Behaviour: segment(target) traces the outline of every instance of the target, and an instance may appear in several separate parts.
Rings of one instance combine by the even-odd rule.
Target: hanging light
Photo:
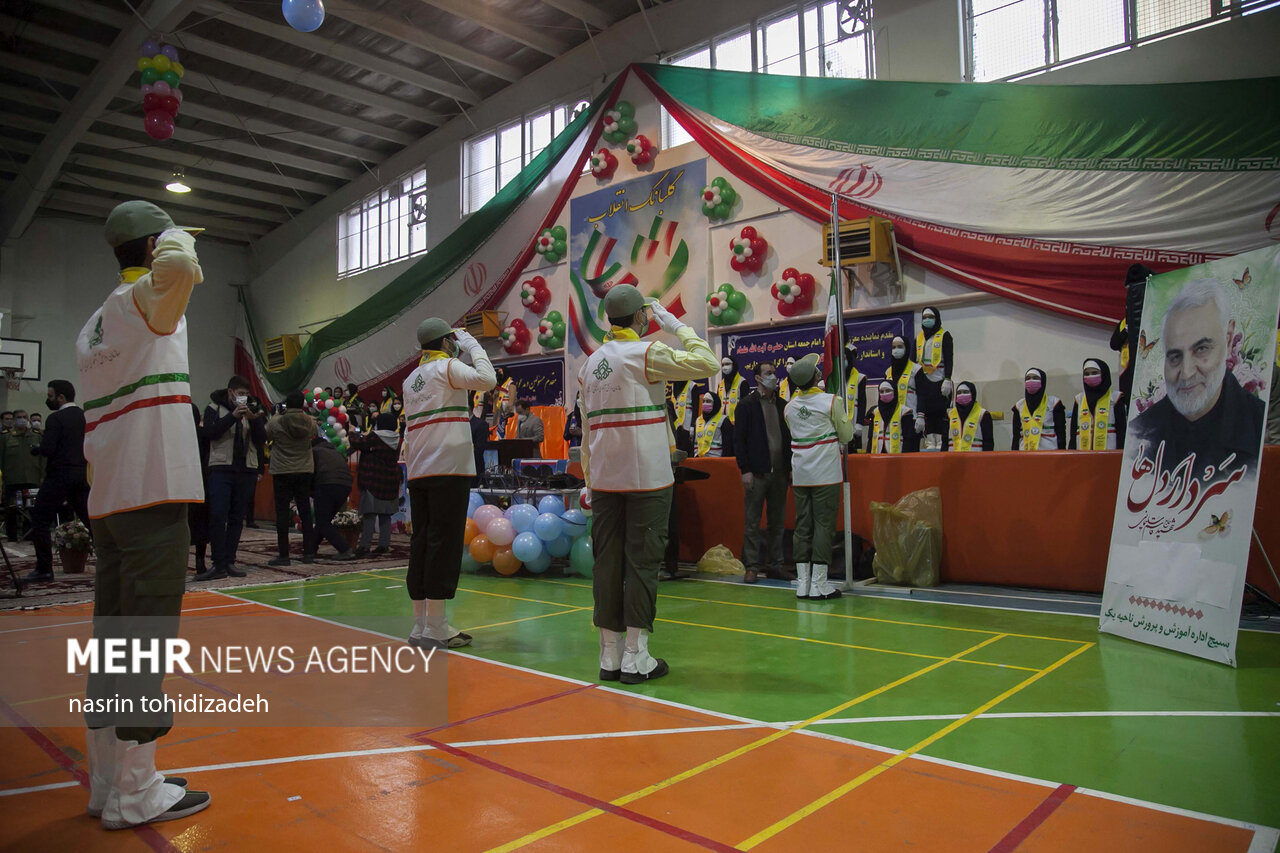
[[[190,192],[191,188],[184,183],[185,177],[183,170],[177,168],[172,175],[172,180],[166,185],[166,189],[171,192],[180,194]]]

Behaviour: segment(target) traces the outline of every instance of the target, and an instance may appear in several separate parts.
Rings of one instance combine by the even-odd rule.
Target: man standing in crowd
[[[244,578],[245,574],[234,566],[246,514],[257,482],[260,456],[266,437],[264,425],[265,414],[259,405],[251,405],[248,379],[233,375],[225,388],[212,393],[203,418],[203,437],[209,442],[209,533],[212,564],[208,570],[194,576],[195,581],[205,581],[231,576]]]
[[[42,435],[40,445],[30,452],[46,459],[45,476],[36,498],[32,515],[32,538],[36,559],[36,569],[22,579],[27,582],[40,582],[53,580],[51,529],[63,504],[70,503],[77,517],[89,526],[88,496],[89,492],[84,451],[85,433],[85,414],[75,403],[76,390],[68,380],[54,380],[48,384],[47,406],[51,411],[46,432]]]
[[[358,385],[350,382],[347,386],[347,392],[342,404],[346,406],[348,416],[352,431],[362,431],[365,427],[365,406],[359,395]]]
[[[30,415],[31,427],[32,431],[38,434],[43,433],[43,427],[42,416],[37,412],[32,412]]]
[[[7,411],[0,413],[0,435],[8,434],[12,430],[14,419],[14,412],[10,411]]]
[[[278,556],[266,564],[273,567],[286,567],[290,565],[289,532],[292,526],[291,503],[296,505],[303,536],[303,563],[312,563],[317,547],[312,521],[312,492],[314,464],[311,442],[317,434],[316,422],[304,409],[303,392],[295,391],[287,395],[284,402],[284,412],[273,417],[266,426],[266,437],[271,443],[271,469],[275,509]]]
[[[790,434],[784,414],[785,403],[777,392],[778,380],[773,363],[761,361],[755,371],[756,388],[739,403],[733,432],[736,456],[745,492],[745,528],[742,554],[745,566],[744,583],[755,583],[761,573],[779,580],[795,580],[795,573],[783,567],[783,529],[786,499],[790,475]],[[760,530],[761,515],[767,503],[767,530]]]
[[[532,413],[529,401],[523,399],[515,402],[515,412],[517,419],[517,425],[516,438],[533,440],[537,442],[540,448],[544,438],[544,423],[540,417]]]
[[[7,433],[0,437],[0,476],[3,480],[3,501],[7,537],[11,541],[18,540],[16,497],[18,491],[37,488],[44,476],[44,459],[37,454],[41,438],[30,429],[30,422],[26,410],[15,410],[13,428]]]
[[[421,322],[416,333],[422,356],[419,366],[406,377],[403,389],[408,421],[405,448],[411,515],[413,523],[406,585],[414,612],[414,624],[408,642],[419,647],[456,648],[470,644],[471,636],[453,628],[447,621],[446,602],[455,596],[459,577],[470,486],[476,470],[468,413],[468,390],[483,392],[494,388],[497,376],[482,346],[467,331],[452,329],[444,319],[432,317]],[[465,349],[473,363],[470,367],[456,357]]]
[[[593,509],[594,623],[600,630],[600,679],[635,684],[668,674],[668,663],[649,654],[648,641],[654,622],[659,568],[666,548],[669,512],[674,480],[671,463],[672,436],[666,415],[666,381],[699,380],[713,375],[719,363],[707,343],[657,302],[647,303],[634,286],[622,283],[608,290],[602,305],[612,327],[602,346],[586,361],[577,379],[585,417],[581,462],[587,484],[588,502]],[[681,352],[663,343],[641,341],[653,317],[665,331],[676,336],[685,349]]]
[[[192,235],[174,224],[166,213],[149,202],[131,201],[117,206],[107,218],[106,235],[120,265],[119,285],[81,330],[76,345],[81,382],[88,398],[78,422],[88,421],[84,448],[96,481],[89,498],[96,554],[94,637],[163,643],[177,636],[189,549],[188,505],[204,500],[199,449],[191,409],[185,312],[193,287],[203,280]],[[208,807],[210,794],[186,790],[184,779],[166,778],[155,770],[156,743],[172,726],[172,714],[164,711],[144,715],[86,714],[90,793],[88,812],[110,830],[184,817]],[[153,675],[90,673],[86,689],[89,701],[104,702],[112,696],[163,696],[162,668]],[[65,406],[50,418],[50,433],[69,410]]]

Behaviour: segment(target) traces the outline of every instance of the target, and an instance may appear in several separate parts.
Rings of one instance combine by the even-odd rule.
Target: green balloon
[[[563,321],[552,322],[553,333],[557,336],[562,337],[565,335],[566,325]]]
[[[724,188],[728,187],[728,183],[726,179],[722,177],[716,177],[711,181],[711,185],[719,187],[723,189]]]
[[[730,187],[726,186],[721,189],[721,199],[722,205],[727,205],[731,206],[737,199],[737,193]]]
[[[466,548],[464,547],[461,560],[461,571],[468,573],[476,573],[482,565],[472,557],[470,555]]]
[[[558,241],[562,241],[567,239],[567,231],[563,226],[557,225],[550,229],[552,238]]]
[[[728,301],[730,309],[741,312],[747,307],[748,300],[744,293],[736,291],[728,295]]]
[[[614,105],[614,110],[624,117],[634,117],[634,106],[628,101],[619,101]]]
[[[554,242],[554,251],[559,255],[564,255],[567,251],[567,244],[564,238],[557,238]]]
[[[564,347],[564,340],[563,336],[558,336],[550,339],[544,346],[549,349],[556,349]]]
[[[740,319],[740,312],[731,307],[727,307],[721,311],[719,319],[719,325],[732,325],[738,323]]]
[[[594,562],[592,540],[590,536],[579,536],[573,543],[570,554],[570,566],[573,571],[585,577],[592,577]]]
[[[557,310],[551,310],[546,316],[547,320],[554,325],[563,322],[563,315]]]
[[[722,203],[714,208],[713,217],[719,219],[726,219],[729,217],[731,210],[731,203],[722,201]]]
[[[178,74],[171,70],[167,70],[161,73],[160,78],[174,89],[180,86],[180,78]]]
[[[726,282],[721,284],[717,289],[718,291],[724,293],[727,297],[736,292],[732,284]]]
[[[618,121],[618,130],[626,137],[632,136],[637,131],[637,125],[634,118],[624,117]]]
[[[545,253],[544,258],[547,263],[553,264],[558,263],[560,259],[560,255],[553,250],[552,250]]]
[[[146,68],[141,73],[141,84],[145,85],[149,85],[154,83],[160,79],[160,73],[153,68]]]

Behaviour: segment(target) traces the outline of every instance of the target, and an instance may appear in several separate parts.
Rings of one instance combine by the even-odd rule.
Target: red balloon
[[[764,256],[762,252],[761,254],[753,254],[750,258],[746,259],[747,266],[753,271],[757,272],[761,270],[764,262]]]
[[[782,271],[781,277],[783,280],[788,279],[799,279],[800,275],[799,271],[794,268],[787,268]]]
[[[797,281],[806,300],[811,299],[815,291],[816,283],[815,277],[811,274],[805,273],[799,276]]]
[[[742,272],[746,269],[745,265],[736,253],[731,259],[730,263],[731,267],[734,271]]]
[[[146,113],[144,121],[144,129],[150,137],[158,141],[162,141],[171,137],[174,131],[174,117],[163,110],[154,110]]]
[[[162,96],[161,101],[160,108],[175,118],[180,106],[180,100],[171,94],[166,96]]]
[[[779,301],[777,305],[780,314],[785,317],[790,317],[795,315],[798,311],[797,304]]]
[[[338,422],[343,425],[347,424],[349,419],[347,414],[340,411],[335,415]]]
[[[144,112],[151,112],[160,109],[163,97],[153,92],[143,95],[143,104]]]
[[[751,241],[752,257],[758,257],[762,260],[768,249],[768,243],[764,239],[752,237]]]
[[[751,226],[746,226],[741,230],[740,235],[742,237],[754,241],[758,236],[757,230]]]

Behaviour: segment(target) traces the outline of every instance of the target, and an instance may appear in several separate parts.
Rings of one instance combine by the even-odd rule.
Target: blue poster
[[[754,383],[754,370],[762,361],[772,362],[785,377],[784,364],[789,357],[800,358],[812,352],[821,353],[823,349],[824,323],[820,321],[811,324],[761,329],[721,336],[722,355],[733,357],[740,372],[750,385]],[[884,376],[891,362],[890,347],[893,337],[900,336],[909,343],[914,334],[914,315],[908,311],[845,321],[846,344],[855,343],[859,352],[856,366],[864,375],[872,377]]]
[[[564,358],[543,358],[501,363],[515,383],[517,399],[527,399],[534,406],[565,406]]]

